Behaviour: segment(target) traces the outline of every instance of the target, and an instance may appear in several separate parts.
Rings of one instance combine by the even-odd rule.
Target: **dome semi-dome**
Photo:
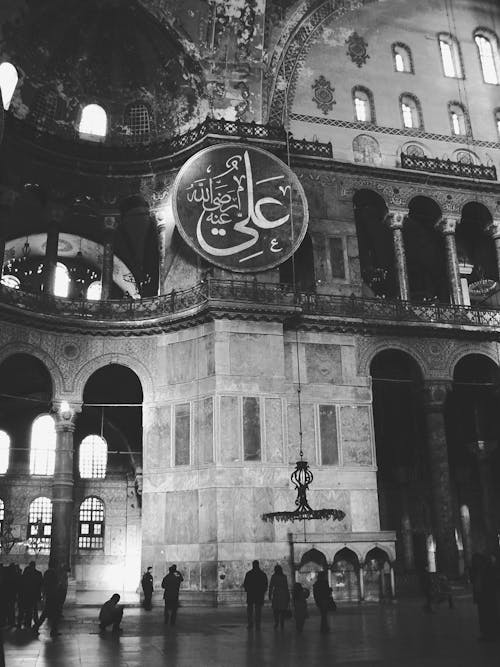
[[[202,120],[206,114],[203,74],[198,64],[186,50],[173,29],[157,20],[133,0],[124,3],[111,0],[52,0],[45,2],[13,3],[13,8],[0,10],[0,27],[2,34],[0,61],[9,61],[18,69],[19,81],[10,109],[15,117],[35,124],[39,129],[69,137],[77,136],[83,112],[87,105],[99,105],[107,115],[106,140],[113,143],[150,141],[156,137],[164,138],[183,131]]]

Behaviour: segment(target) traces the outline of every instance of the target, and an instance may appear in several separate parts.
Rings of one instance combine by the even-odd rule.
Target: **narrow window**
[[[55,458],[56,436],[55,426],[53,417],[49,415],[41,415],[34,420],[32,427],[30,451],[30,473],[36,475],[53,475],[54,471]]]
[[[94,550],[102,550],[104,546],[103,537],[104,539],[104,504],[99,498],[92,496],[87,498],[81,503],[79,513],[79,525],[78,546],[81,549]]]
[[[362,122],[373,123],[375,122],[373,97],[371,93],[368,89],[362,87],[353,88],[353,98],[355,115],[355,119]]]
[[[466,112],[463,106],[459,103],[449,103],[449,113],[451,130],[453,135],[464,136],[470,132],[469,124]]]
[[[498,49],[496,36],[488,35],[478,31],[475,35],[475,40],[478,50],[483,76],[485,83],[495,84],[499,84],[498,67]]]
[[[134,137],[137,137],[139,141],[145,139],[150,135],[151,129],[151,122],[149,110],[147,106],[143,104],[133,104],[128,109],[125,118],[125,124],[127,131],[127,133]]]
[[[0,91],[2,98],[4,110],[8,110],[18,82],[18,74],[16,69],[10,62],[4,62],[0,64]]]
[[[87,300],[95,300],[97,301],[101,299],[102,291],[102,285],[101,281],[94,281],[88,286],[86,296]]]
[[[49,553],[51,542],[52,518],[52,503],[50,499],[46,497],[38,497],[30,504],[29,509],[28,542],[29,546],[37,553]]]
[[[421,113],[419,104],[416,98],[412,95],[408,94],[403,94],[400,99],[400,107],[403,124],[404,127],[410,129],[419,129],[422,125]]]
[[[0,433],[0,474],[5,474],[7,471],[9,466],[10,444],[10,437],[5,431],[1,430]]]
[[[97,140],[104,138],[107,132],[107,117],[106,113],[102,107],[96,104],[90,104],[83,108],[79,128],[79,133],[82,138]]]
[[[54,289],[54,295],[58,297],[68,297],[70,284],[70,279],[68,270],[66,266],[62,263],[58,262],[56,266],[55,274]]]
[[[338,465],[339,461],[338,449],[337,428],[336,410],[335,406],[329,405],[319,405],[319,420],[321,448],[321,460],[323,465]]]
[[[5,515],[5,509],[4,502],[1,498],[0,501],[0,535],[4,534],[3,533],[3,527]]]
[[[500,141],[500,109],[496,109],[495,112],[495,122],[498,138]]]
[[[261,457],[260,411],[259,399],[252,397],[243,397],[243,433],[244,459],[250,461],[258,461]]]
[[[460,52],[457,40],[451,34],[439,34],[439,45],[444,75],[447,77],[456,78],[463,78]]]
[[[395,70],[402,73],[413,73],[413,64],[411,52],[408,46],[404,44],[400,43],[396,43],[392,45],[392,50],[394,62]]]
[[[108,451],[106,441],[98,435],[93,434],[85,437],[80,446],[79,455],[79,465],[80,477],[83,479],[94,479],[105,478],[107,465],[107,455]]]
[[[190,406],[189,402],[184,404],[175,405],[175,465],[190,465]]]
[[[330,237],[329,241],[330,261],[332,278],[339,279],[345,279],[346,275],[344,257],[344,246],[342,237]]]

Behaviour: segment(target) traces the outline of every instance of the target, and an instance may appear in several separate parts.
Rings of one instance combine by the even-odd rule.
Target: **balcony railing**
[[[424,156],[409,155],[401,152],[401,166],[407,169],[447,175],[456,177],[497,181],[497,174],[495,166],[452,161],[438,158],[432,158]]]
[[[222,280],[210,278],[192,287],[164,295],[137,300],[130,299],[122,300],[97,301],[65,299],[47,295],[28,293],[0,285],[0,303],[20,310],[52,316],[97,322],[107,322],[123,326],[156,321],[163,322],[189,316],[205,309],[226,309],[234,312],[240,310],[271,313],[281,317],[298,316],[330,318],[353,321],[405,323],[426,326],[440,325],[478,327],[500,327],[500,310],[467,307],[435,303],[416,303],[319,294],[294,291],[291,285],[239,280]]]

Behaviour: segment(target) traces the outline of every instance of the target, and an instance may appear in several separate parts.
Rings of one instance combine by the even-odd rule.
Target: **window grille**
[[[37,497],[30,505],[29,510],[28,543],[31,548],[37,552],[45,553],[49,553],[51,544],[52,518],[52,503],[50,499],[46,497]]]
[[[151,130],[151,120],[149,111],[146,105],[140,104],[129,106],[126,116],[126,121],[125,123],[131,136],[135,137],[139,140],[143,140],[149,137]]]
[[[85,499],[80,506],[79,515],[79,528],[78,547],[81,549],[96,550],[102,550],[104,546],[104,504],[99,498],[92,496]]]
[[[86,436],[80,445],[79,458],[79,465],[80,477],[83,479],[89,479],[104,478],[106,474],[107,462],[107,445],[105,440],[99,436],[94,434]]]

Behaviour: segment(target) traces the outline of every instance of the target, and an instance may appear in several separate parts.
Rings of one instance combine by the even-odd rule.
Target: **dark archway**
[[[316,288],[313,245],[309,233],[306,233],[304,238],[301,244],[293,256],[280,265],[279,272],[280,282],[286,284],[294,285],[298,291],[314,292]]]
[[[366,296],[379,296],[393,298],[397,296],[397,285],[394,267],[394,256],[392,236],[391,231],[385,221],[387,210],[386,204],[380,195],[370,190],[358,190],[353,197],[354,213],[358,244],[361,275]]]

